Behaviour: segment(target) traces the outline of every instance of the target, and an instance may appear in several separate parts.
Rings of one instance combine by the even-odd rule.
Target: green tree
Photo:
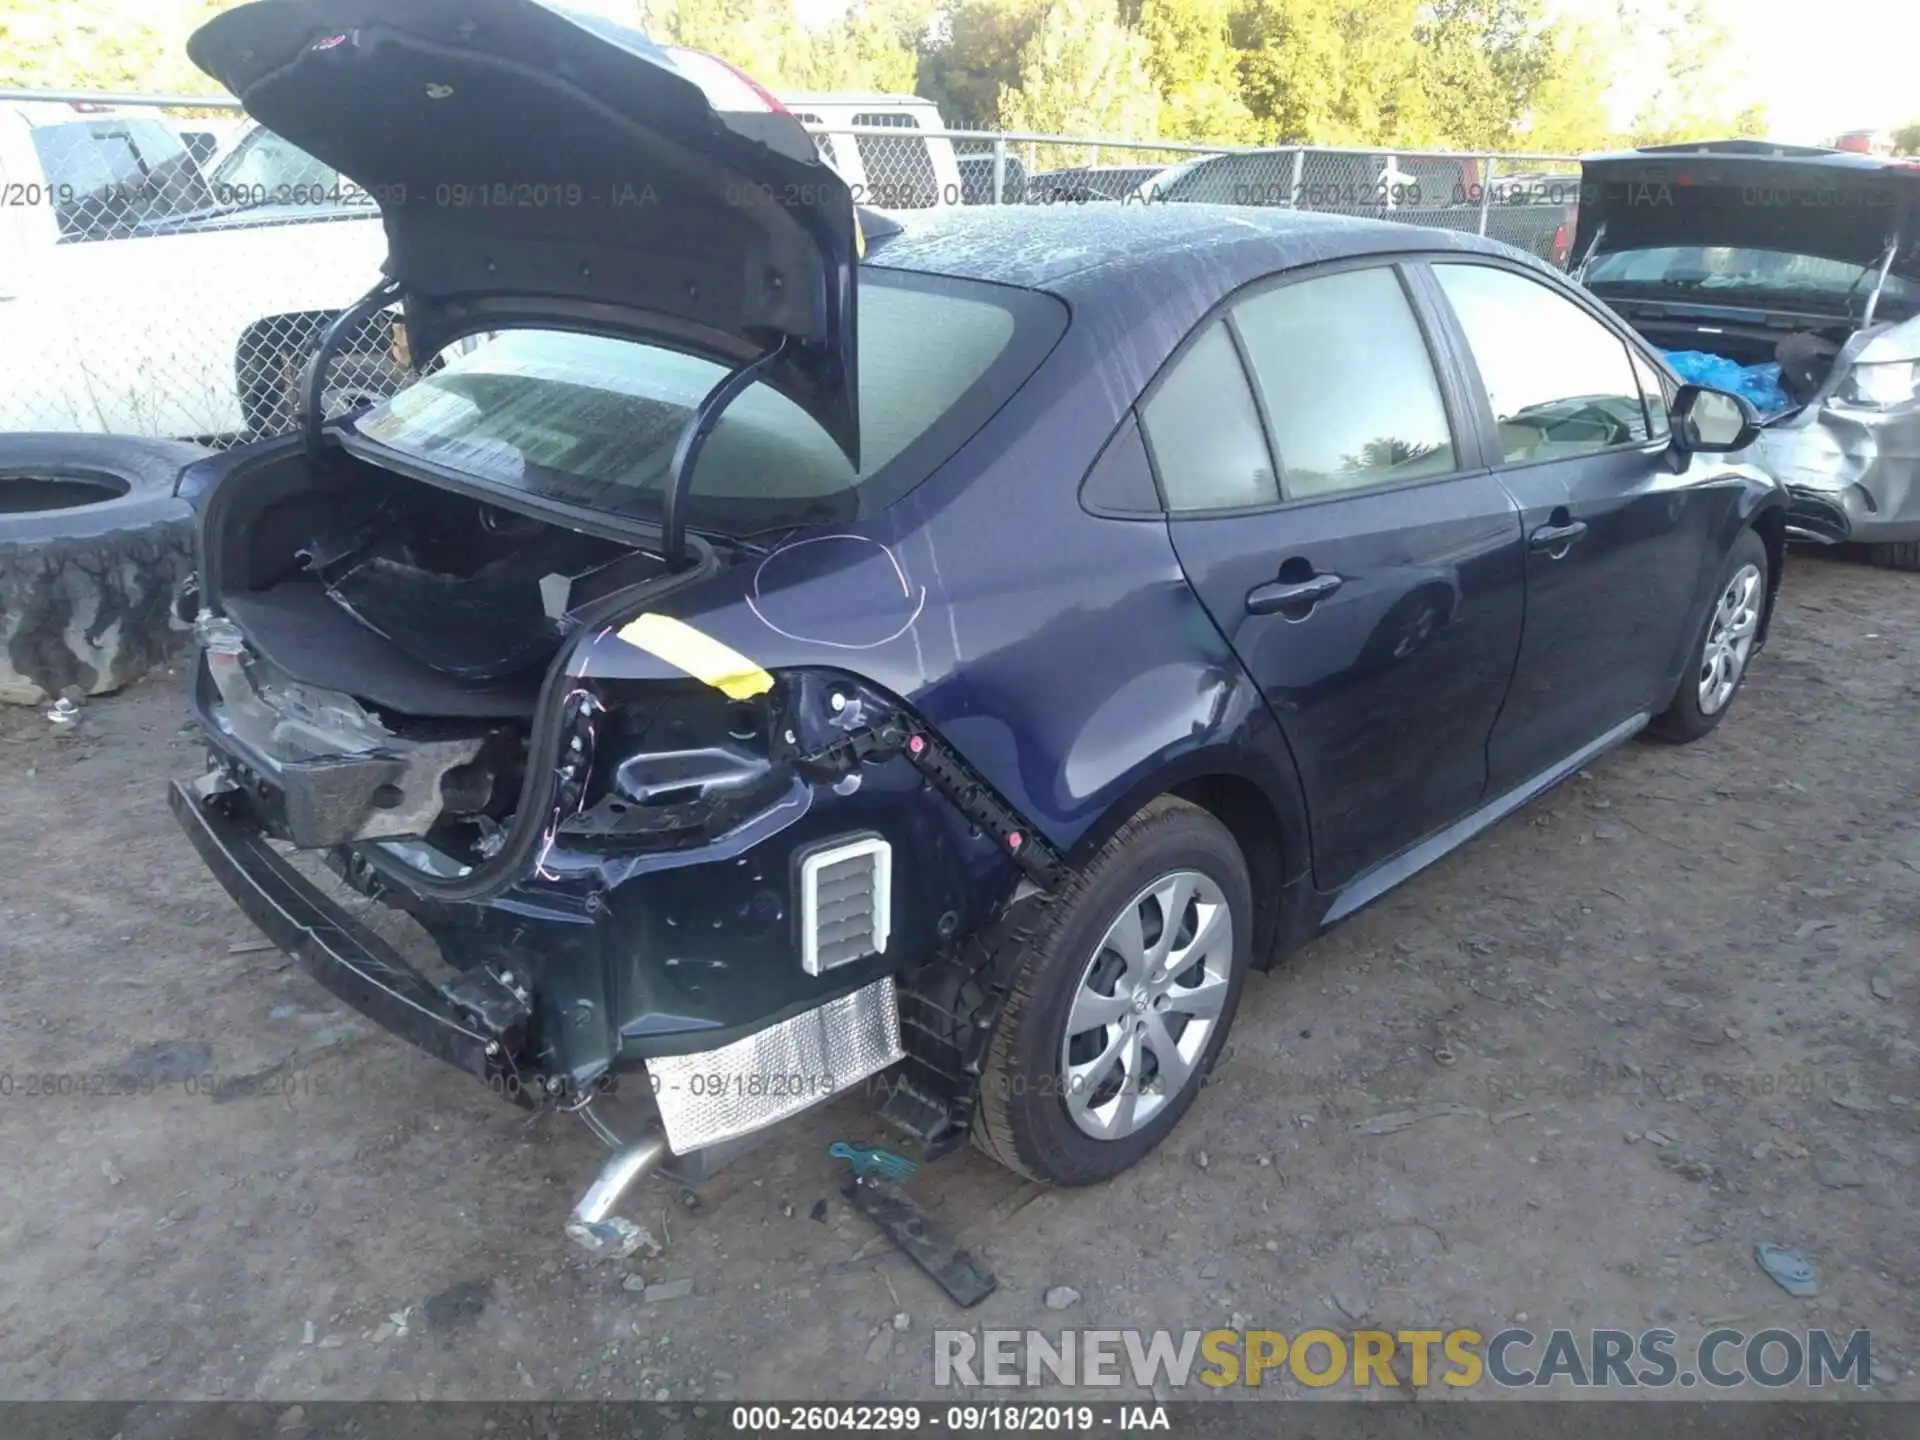
[[[1002,92],[1021,85],[1021,56],[1048,12],[1048,0],[955,0],[942,11],[940,28],[924,53],[920,67],[921,93],[936,101],[947,124],[962,128],[986,128],[995,124]]]
[[[741,68],[770,90],[832,89],[913,92],[919,61],[913,42],[915,24],[924,28],[928,11],[909,0],[873,0],[856,4],[825,26],[813,30],[803,25],[792,0],[644,0],[635,6],[632,22],[655,39],[708,51]]]
[[[1740,106],[1737,96],[1747,88],[1747,54],[1741,39],[1716,17],[1707,0],[1619,0],[1623,32],[1653,47],[1662,60],[1663,77],[1633,120],[1632,137],[1635,144],[1669,143],[1734,135],[1765,135],[1768,123],[1764,104]]]
[[[1561,57],[1554,30],[1542,18],[1540,0],[1434,0],[1414,28],[1415,39],[1421,50],[1421,95],[1431,115],[1434,131],[1446,144],[1473,149],[1494,149],[1512,146],[1539,90],[1547,83]]]
[[[1555,35],[1555,54],[1531,96],[1518,137],[1527,151],[1578,154],[1616,148],[1625,142],[1613,125],[1606,98],[1613,76],[1605,58],[1608,52],[1595,32],[1585,24],[1562,27]]]
[[[1239,57],[1231,39],[1230,0],[1143,0],[1136,18],[1122,13],[1122,20],[1135,23],[1148,45],[1147,66],[1161,97],[1160,133],[1170,138],[1228,143],[1252,142],[1260,138],[1258,124],[1240,94]]]
[[[1892,138],[1896,153],[1903,156],[1920,155],[1920,121],[1914,121],[1895,129]]]
[[[1234,39],[1240,51],[1241,94],[1269,139],[1335,145],[1430,145],[1438,139],[1422,80],[1422,52],[1415,35],[1422,0],[1253,0],[1233,18]]]
[[[1020,52],[1017,86],[1002,86],[997,115],[1002,128],[1046,133],[1150,138],[1156,135],[1160,102],[1148,65],[1149,47],[1145,38],[1121,22],[1114,0],[1056,0]]]
[[[132,10],[109,0],[7,0],[0,8],[0,85],[11,87],[138,91],[222,95],[219,85],[193,64],[186,54],[186,39],[200,25],[239,0],[151,0]]]

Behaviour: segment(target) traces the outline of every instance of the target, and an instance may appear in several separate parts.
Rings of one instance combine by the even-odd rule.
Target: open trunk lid
[[[241,98],[251,116],[365,189],[380,206],[388,240],[387,273],[402,286],[413,353],[428,357],[463,334],[531,326],[647,339],[738,367],[779,349],[759,378],[801,406],[858,465],[855,278],[860,246],[851,194],[797,121],[743,76],[701,53],[666,48],[612,22],[528,0],[256,0],[215,17],[188,41],[191,58]]]
[[[1920,249],[1914,233],[1916,202],[1920,202],[1920,166],[1801,147],[1783,147],[1754,142],[1721,142],[1711,146],[1658,147],[1584,160],[1576,253],[1583,255],[1599,234],[1597,253],[1676,246],[1727,246],[1787,251],[1868,266],[1880,262],[1890,242],[1901,241],[1891,272],[1920,279]]]

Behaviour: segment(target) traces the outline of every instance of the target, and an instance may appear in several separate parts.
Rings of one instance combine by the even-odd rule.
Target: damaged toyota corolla
[[[225,888],[312,976],[382,1024],[525,1103],[573,1108],[610,1140],[609,1106],[640,1091],[645,1122],[580,1201],[568,1233],[611,1244],[621,1190],[660,1162],[697,1176],[809,1104],[864,1083],[889,1121],[936,1155],[971,1137],[1023,1174],[1067,1186],[1110,1178],[1154,1148],[1195,1100],[1225,1038],[1245,979],[1648,724],[1684,741],[1719,723],[1765,634],[1780,567],[1784,496],[1767,477],[1724,456],[1752,439],[1751,412],[1726,393],[1672,385],[1627,328],[1543,264],[1479,238],[1275,210],[983,208],[898,225],[861,211],[794,119],[718,62],[524,0],[263,0],[212,20],[191,50],[257,117],[381,200],[390,278],[364,305],[401,304],[412,356],[439,357],[387,402],[204,462],[188,479],[200,513],[195,702],[211,766],[171,792],[175,814]],[[419,921],[439,958],[405,959],[335,893],[373,897]],[[1481,324],[1521,306],[1523,336]]]
[[[1584,161],[1575,273],[1654,344],[1743,367],[1757,382],[1763,427],[1750,458],[1786,483],[1792,500],[1789,527],[1800,540],[1863,543],[1875,561],[1920,570],[1920,162],[1743,140],[1653,147]]]

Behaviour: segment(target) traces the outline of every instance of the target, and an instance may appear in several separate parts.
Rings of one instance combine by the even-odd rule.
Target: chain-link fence
[[[377,285],[386,242],[374,198],[279,136],[253,125],[231,100],[0,91],[0,146],[0,430],[68,430],[174,436],[220,444],[294,429],[302,411],[307,361],[332,320]],[[931,129],[926,102],[873,97],[828,122],[803,112],[800,117],[860,203],[893,210],[962,205],[1217,203],[1290,207],[1410,222],[1488,234],[1561,264],[1573,233],[1579,165],[1566,157],[1394,153],[1289,147],[1262,149]],[[322,404],[330,416],[391,393],[413,372],[404,329],[388,310],[354,327],[329,369]]]

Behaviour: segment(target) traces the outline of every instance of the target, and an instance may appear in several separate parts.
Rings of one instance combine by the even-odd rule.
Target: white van
[[[962,204],[962,181],[951,140],[934,133],[946,129],[935,104],[911,94],[836,92],[792,92],[777,97],[814,134],[822,156],[850,185],[856,204],[882,209],[923,209]],[[902,131],[900,135],[855,134],[842,127],[883,127]]]

